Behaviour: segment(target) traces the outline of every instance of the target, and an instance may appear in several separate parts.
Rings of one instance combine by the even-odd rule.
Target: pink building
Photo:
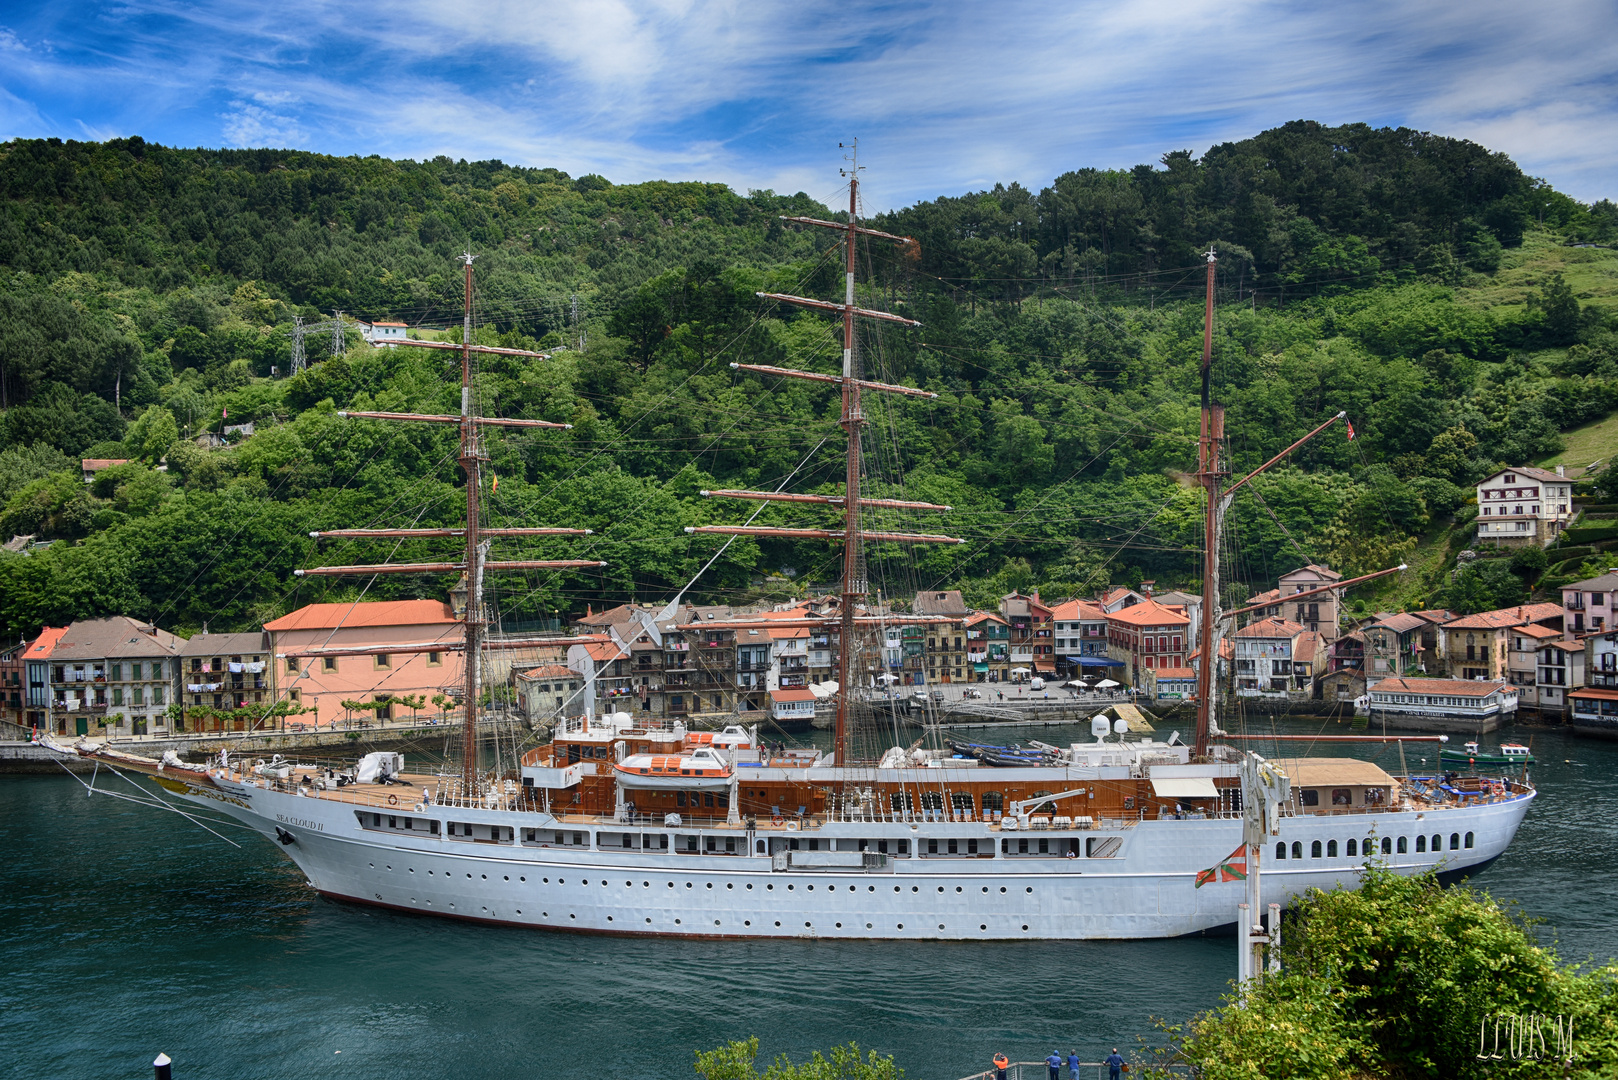
[[[325,726],[344,719],[404,717],[410,712],[397,706],[375,712],[353,713],[340,703],[419,695],[429,699],[424,712],[441,711],[431,700],[435,695],[459,694],[463,678],[463,653],[450,650],[464,639],[462,625],[446,602],[433,600],[311,604],[264,625],[270,637],[276,692],[314,711],[296,719]],[[386,651],[388,646],[419,646],[444,643],[445,650]]]

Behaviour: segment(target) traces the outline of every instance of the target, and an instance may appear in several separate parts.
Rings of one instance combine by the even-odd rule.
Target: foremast
[[[488,617],[482,594],[486,570],[570,569],[606,566],[601,560],[523,560],[490,562],[487,557],[493,537],[588,535],[589,529],[555,528],[482,528],[481,469],[488,458],[481,429],[486,426],[570,429],[569,423],[476,416],[473,407],[473,353],[483,353],[549,359],[551,354],[511,348],[479,346],[472,344],[473,264],[475,257],[468,251],[458,258],[465,268],[462,343],[408,342],[414,347],[459,349],[461,357],[460,410],[453,415],[346,411],[337,415],[348,418],[458,424],[460,437],[459,460],[466,483],[466,517],[463,529],[357,529],[310,532],[313,538],[397,538],[430,536],[461,537],[465,544],[461,562],[359,565],[320,567],[295,571],[295,575],[329,576],[386,573],[462,572],[468,584],[466,605],[462,620],[464,659],[461,787],[463,799],[478,797],[477,714],[481,696],[481,653]]]
[[[844,522],[842,531],[712,526],[689,528],[688,532],[785,537],[820,537],[844,540],[839,614],[839,681],[834,730],[834,762],[841,765],[849,761],[849,718],[855,677],[857,612],[869,594],[864,548],[865,539],[907,543],[965,543],[956,537],[898,532],[866,533],[861,524],[861,508],[879,507],[949,511],[949,506],[897,500],[862,499],[861,433],[867,421],[860,401],[864,390],[933,399],[937,394],[905,386],[874,382],[864,379],[855,333],[855,319],[862,318],[919,328],[919,321],[855,306],[856,240],[862,236],[914,247],[915,240],[863,227],[858,224],[858,188],[857,139],[847,144],[849,166],[839,171],[849,179],[849,210],[845,223],[783,215],[785,221],[842,231],[845,235],[845,284],[842,304],[784,294],[758,293],[761,298],[840,314],[843,327],[842,374],[838,377],[761,365],[731,364],[735,369],[841,385],[840,422],[847,439],[844,494],[841,498],[761,492],[717,491],[703,493],[719,497],[841,504]]]

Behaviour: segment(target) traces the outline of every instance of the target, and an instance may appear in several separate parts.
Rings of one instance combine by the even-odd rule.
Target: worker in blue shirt
[[[1063,1060],[1059,1052],[1054,1051],[1047,1057],[1046,1062],[1049,1068],[1049,1080],[1060,1080],[1060,1069],[1063,1063]]]
[[[1080,1063],[1076,1049],[1071,1050],[1067,1058],[1067,1062],[1070,1072],[1070,1080],[1080,1080]]]
[[[1117,1048],[1113,1048],[1112,1053],[1105,1059],[1104,1063],[1108,1066],[1110,1080],[1119,1080],[1120,1074],[1124,1064],[1124,1060],[1119,1053]]]

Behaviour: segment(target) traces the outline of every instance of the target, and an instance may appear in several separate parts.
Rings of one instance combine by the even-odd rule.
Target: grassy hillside
[[[493,437],[491,513],[511,523],[588,526],[590,539],[511,544],[509,558],[605,558],[606,572],[519,575],[499,583],[502,616],[528,620],[624,598],[666,595],[714,555],[715,543],[682,527],[739,517],[699,495],[704,488],[777,486],[836,491],[843,448],[834,391],[732,372],[731,361],[835,371],[840,346],[823,315],[759,301],[760,290],[837,296],[841,264],[827,235],[784,225],[781,214],[833,215],[807,198],[697,184],[624,184],[490,162],[399,162],[276,151],[175,150],[130,139],[98,144],[16,140],[0,151],[0,533],[54,542],[29,554],[0,553],[0,634],[12,636],[78,616],[120,611],[182,627],[244,627],[310,600],[354,598],[357,586],[292,576],[298,566],[440,556],[431,542],[315,544],[311,528],[455,524],[461,499],[452,433],[341,421],[338,409],[455,411],[448,360],[424,350],[369,350],[350,329],[346,356],[312,338],[308,372],[285,377],[292,320],[348,314],[455,327],[461,250],[478,252],[477,340],[557,352],[548,362],[486,357],[477,374],[480,410],[573,424],[570,430]],[[937,400],[874,400],[873,489],[955,506],[950,518],[883,523],[962,536],[970,543],[905,559],[878,549],[890,595],[948,581],[984,603],[1015,587],[1073,596],[1113,583],[1197,586],[1201,517],[1182,473],[1194,465],[1201,340],[1200,250],[1219,248],[1215,394],[1227,408],[1232,467],[1250,469],[1341,409],[1358,435],[1332,430],[1239,498],[1229,515],[1234,587],[1260,588],[1306,559],[1354,573],[1393,565],[1443,538],[1472,481],[1498,464],[1593,452],[1562,437],[1618,411],[1618,339],[1608,251],[1567,245],[1618,242],[1618,206],[1570,201],[1481,146],[1426,133],[1297,122],[1212,151],[1115,172],[1076,168],[1036,193],[1013,185],[917,203],[878,222],[920,243],[861,251],[862,300],[914,315],[924,328],[862,330],[867,372],[935,390]],[[737,541],[698,586],[709,600],[752,597],[754,574],[792,568],[796,589],[836,582],[837,553],[818,541]],[[1470,607],[1506,590],[1455,587],[1424,569],[1388,591]],[[396,576],[365,587],[368,598],[443,594],[444,578]],[[258,433],[218,451],[188,441],[227,419]],[[76,472],[79,455],[131,459],[86,486]],[[825,515],[775,505],[756,523],[816,525]]]

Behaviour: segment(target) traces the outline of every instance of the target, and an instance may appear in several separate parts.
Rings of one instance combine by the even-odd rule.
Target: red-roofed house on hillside
[[[967,617],[963,622],[967,651],[967,660],[971,667],[973,680],[978,682],[1003,683],[1010,680],[1009,622],[997,613],[981,612]]]
[[[1509,667],[1508,648],[1511,630],[1533,624],[1561,632],[1564,612],[1561,604],[1537,603],[1475,614],[1456,619],[1443,626],[1442,648],[1449,674],[1460,678],[1507,681]]]
[[[1368,673],[1373,680],[1411,670],[1439,671],[1441,657],[1439,652],[1440,628],[1445,619],[1424,613],[1408,612],[1386,615],[1366,625],[1363,630]]]
[[[1041,602],[1037,593],[1030,595],[1012,593],[1002,598],[998,610],[1010,626],[1009,651],[1013,673],[1018,667],[1027,668],[1034,674],[1055,673],[1052,614],[1050,608]]]
[[[407,340],[407,324],[401,322],[380,321],[368,324],[361,324],[362,330],[366,339],[371,345],[379,347],[394,347]]]
[[[1107,614],[1109,654],[1111,658],[1122,662],[1131,682],[1139,687],[1149,678],[1145,673],[1160,668],[1178,668],[1187,666],[1187,631],[1189,619],[1174,609],[1147,600]]]
[[[1478,542],[1509,547],[1546,546],[1565,529],[1577,514],[1571,498],[1571,480],[1557,472],[1526,466],[1520,466],[1498,472],[1480,482],[1476,487]]]
[[[81,473],[84,483],[91,483],[99,472],[105,469],[129,463],[129,459],[81,459]]]
[[[287,721],[327,726],[353,718],[341,704],[343,700],[368,701],[414,695],[460,697],[463,679],[463,654],[448,647],[462,643],[464,630],[447,602],[438,600],[310,604],[264,625],[269,634],[275,695],[313,711]],[[373,715],[387,720],[397,707],[383,707]],[[389,646],[425,646],[391,652]]]
[[[1293,696],[1307,695],[1308,679],[1297,674],[1294,663],[1300,640],[1308,631],[1300,624],[1284,619],[1271,617],[1237,630],[1235,636],[1235,666],[1236,692],[1238,696],[1286,700]]]
[[[22,723],[32,729],[51,730],[52,694],[50,660],[56,645],[67,631],[67,627],[54,628],[46,626],[35,640],[28,643],[21,656],[23,671],[23,692],[24,712]]]

